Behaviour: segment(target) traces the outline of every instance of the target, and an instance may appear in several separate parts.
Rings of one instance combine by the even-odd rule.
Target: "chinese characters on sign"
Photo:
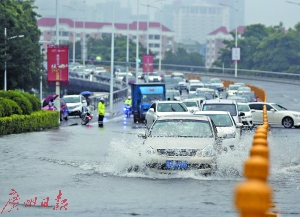
[[[240,47],[233,47],[232,50],[232,61],[240,61]]]
[[[2,209],[0,213],[1,214],[6,210],[10,213],[13,209],[18,210],[20,209],[17,207],[19,204],[19,199],[20,199],[19,195],[15,189],[11,189],[11,191],[9,194],[10,198],[11,197],[6,203]],[[67,199],[62,199],[62,191],[60,190],[59,189],[58,194],[55,200],[56,202],[52,210],[67,210],[67,208],[68,204]],[[24,207],[36,207],[37,199],[39,198],[35,197],[33,198],[35,199],[27,199],[24,203]],[[41,200],[40,206],[43,207],[48,208],[49,204],[48,203],[50,199],[51,198],[47,197]]]
[[[69,54],[69,49],[68,45],[48,45],[47,48],[47,56],[48,74],[48,78],[47,80],[49,85],[55,85],[55,82],[60,82],[62,86],[63,85],[68,85],[69,79],[68,75],[69,69],[68,70]]]
[[[142,63],[143,65],[143,72],[153,72],[153,55],[144,54],[143,57]]]

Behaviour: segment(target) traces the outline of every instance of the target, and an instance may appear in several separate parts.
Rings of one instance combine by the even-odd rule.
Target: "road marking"
[[[293,99],[293,101],[297,102],[298,100],[297,99]]]
[[[290,98],[286,95],[283,95],[283,97],[288,98]]]

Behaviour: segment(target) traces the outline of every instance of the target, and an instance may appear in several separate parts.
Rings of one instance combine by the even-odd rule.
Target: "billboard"
[[[69,79],[69,71],[68,67],[69,59],[69,46],[67,45],[48,45],[47,48],[47,68],[48,77],[47,81],[49,86],[55,86],[56,82],[60,82],[60,86],[64,86],[68,85]]]
[[[143,72],[153,72],[153,55],[149,54],[143,54],[142,62],[143,66]]]
[[[233,47],[232,50],[232,61],[240,61],[240,47]]]

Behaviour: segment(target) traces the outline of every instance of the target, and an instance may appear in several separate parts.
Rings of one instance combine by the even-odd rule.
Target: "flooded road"
[[[211,176],[198,175],[191,171],[175,174],[157,174],[147,170],[128,173],[127,168],[143,162],[137,151],[142,144],[142,139],[137,137],[137,133],[145,130],[142,124],[134,124],[132,118],[127,119],[122,115],[106,120],[103,128],[98,128],[97,123],[93,122],[88,126],[74,125],[52,130],[14,135],[0,137],[0,156],[1,160],[0,175],[0,213],[8,200],[18,195],[19,205],[13,208],[10,204],[3,211],[2,216],[156,216],[164,217],[171,216],[218,216],[227,217],[238,216],[233,204],[234,196],[234,186],[243,180],[243,162],[248,158],[253,136],[253,132],[244,133],[236,151],[221,155],[218,160],[219,170]],[[274,191],[273,201],[277,210],[281,211],[283,216],[292,217],[300,216],[300,158],[299,129],[285,129],[281,127],[273,127],[269,139],[269,143],[271,158],[271,173],[269,181]],[[275,92],[276,87],[260,82],[261,85],[265,85],[269,101],[278,102],[292,109],[300,108],[296,101],[292,101],[285,97],[278,97],[279,92]],[[293,86],[281,84],[283,89],[280,94],[300,100]],[[28,203],[33,205],[36,201],[35,207],[29,207]],[[44,207],[48,199],[48,208]],[[59,202],[56,207],[58,197]]]

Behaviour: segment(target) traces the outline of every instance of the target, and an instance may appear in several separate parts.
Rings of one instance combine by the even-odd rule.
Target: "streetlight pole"
[[[4,29],[5,43],[5,58],[4,69],[5,67],[4,74],[4,91],[7,91],[7,68],[6,53],[6,46],[7,32],[7,28]],[[13,39],[19,37],[24,37],[24,35],[16,35],[18,36],[13,36],[7,39]]]
[[[226,6],[231,8],[235,10],[236,12],[236,22],[235,37],[235,48],[237,48],[238,42],[238,26],[237,22],[238,18],[238,0],[236,0],[236,8],[233,7],[229,5],[223,4],[220,3],[220,5]],[[235,62],[235,77],[237,77],[238,60],[234,60]]]
[[[59,43],[59,13],[58,0],[56,0],[56,44],[58,47]],[[56,81],[56,93],[58,96],[56,101],[55,99],[56,103],[56,107],[59,111],[60,109],[60,81]],[[60,117],[58,117],[58,121],[60,124]]]
[[[115,15],[114,14],[114,0],[113,0],[112,7],[112,27],[111,44],[111,62],[110,69],[111,73],[110,78],[110,114],[113,114],[113,82],[114,66],[114,30],[115,26],[114,21],[115,23],[114,19]]]
[[[129,66],[129,21],[127,24],[127,34],[126,49],[126,85],[128,84],[128,80]],[[129,0],[128,1],[128,8],[129,6]]]
[[[160,10],[160,51],[159,66],[159,71],[161,71],[161,67],[162,55],[162,10]]]
[[[139,61],[138,63],[139,55],[139,0],[137,0],[137,25],[136,40],[136,85],[138,82],[138,77]]]

